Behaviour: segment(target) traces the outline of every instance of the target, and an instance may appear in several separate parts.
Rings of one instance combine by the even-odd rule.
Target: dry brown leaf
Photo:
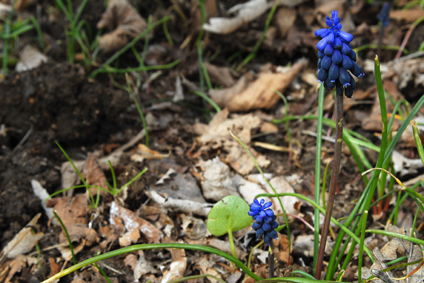
[[[55,198],[47,200],[47,207],[54,207],[54,211],[55,210],[65,226],[67,228],[75,224],[80,224],[87,225],[87,199],[85,194],[79,194],[73,197],[63,197]]]
[[[394,10],[390,11],[390,19],[396,20],[399,21],[404,21],[408,23],[411,23],[422,17],[424,17],[424,10],[421,10],[417,9],[413,10],[409,9],[410,10]]]
[[[57,264],[55,259],[51,257],[49,257],[50,269],[50,273],[49,277],[51,277],[58,273],[61,269],[61,267],[58,263]]]
[[[237,189],[237,185],[234,181],[231,173],[229,167],[220,160],[218,156],[213,159],[209,160],[205,162],[201,161],[200,166],[202,171],[200,176],[201,180],[202,191],[205,198],[210,199],[216,201],[220,200],[226,196],[230,195],[234,195],[239,196]]]
[[[281,235],[280,233],[278,241],[278,245],[275,245],[274,249],[274,253],[280,262],[282,262],[286,265],[290,265],[293,263],[293,259],[289,252],[289,243],[287,235]],[[293,246],[293,242],[291,242],[290,252],[291,251],[293,250],[292,244]]]
[[[280,36],[283,38],[285,38],[287,34],[289,29],[293,24],[296,18],[297,14],[296,9],[283,7],[278,10],[276,15],[275,18],[275,22],[279,30]]]
[[[210,235],[210,234],[204,221],[200,219],[191,216],[187,216],[183,214],[181,217],[182,221],[181,228],[183,232],[184,233],[191,239],[195,240]]]
[[[203,63],[207,70],[211,80],[214,83],[225,87],[229,87],[234,86],[235,82],[232,76],[232,69],[228,67],[221,67],[213,65],[208,62]]]
[[[199,156],[202,152],[206,152],[213,150],[222,149],[226,154],[221,155],[221,160],[229,165],[240,174],[244,175],[249,173],[255,166],[250,157],[243,148],[231,135],[229,131],[231,130],[242,142],[248,145],[251,140],[251,132],[256,129],[260,128],[262,122],[260,118],[251,113],[246,115],[235,116],[227,120],[229,112],[226,108],[216,114],[207,127],[205,124],[194,124],[194,131],[201,136],[197,138],[198,143],[202,145],[202,146],[194,156]],[[265,156],[258,153],[251,147],[248,147],[260,166],[263,167],[267,167],[270,163]]]
[[[78,242],[82,239],[86,239],[86,245],[90,246],[94,243],[98,242],[100,239],[97,233],[94,229],[89,228],[84,224],[71,224],[73,225],[66,226],[68,232],[69,238],[70,238],[72,242]],[[59,242],[63,244],[68,242],[67,239],[66,235],[62,232],[59,237]]]
[[[1,253],[0,262],[6,257],[12,259],[17,257],[32,250],[32,249],[37,243],[44,235],[44,233],[40,232],[33,234],[32,229],[37,223],[38,219],[41,217],[41,213],[39,213],[25,226],[27,227],[22,228],[20,232],[4,247]]]
[[[106,189],[108,188],[105,175],[97,160],[93,154],[88,152],[87,157],[87,167],[86,172],[84,169],[84,173],[86,177],[86,180],[87,184],[94,186],[100,187]],[[94,187],[90,187],[90,191],[93,196],[97,195],[98,189]],[[100,194],[103,198],[104,197],[110,194],[102,190],[100,190]]]
[[[113,201],[111,205],[110,214],[110,223],[116,226],[116,218],[122,219],[125,224],[126,229],[130,234],[133,230],[137,229],[144,235],[149,243],[159,243],[162,236],[162,234],[160,230],[146,220],[139,217],[133,212],[125,208],[119,206]]]
[[[35,258],[30,257],[22,255],[18,255],[16,258],[11,261],[8,265],[9,272],[8,275],[5,280],[4,283],[10,283],[12,279],[15,274],[15,273],[23,271],[21,270],[28,265],[29,267],[33,265],[33,264],[37,264],[37,259]]]
[[[165,272],[162,280],[161,283],[166,283],[172,280],[174,280],[183,277],[187,267],[187,258],[184,249],[167,249],[171,252],[172,258],[172,262],[170,266],[170,270]],[[163,242],[167,243],[171,242],[171,239],[165,238]]]
[[[229,90],[214,91],[209,93],[211,97],[216,103],[222,107],[226,107],[231,112],[239,112],[262,108],[268,109],[273,107],[280,99],[275,90],[282,92],[289,86],[292,81],[306,66],[308,62],[306,59],[302,59],[296,63],[285,73],[263,73],[259,74],[258,78],[246,87],[246,79],[241,78],[237,84]],[[237,93],[233,91],[238,90]]]
[[[100,48],[106,53],[118,50],[125,46],[129,41],[146,29],[147,25],[145,21],[132,6],[130,3],[125,0],[109,0],[107,9],[103,14],[100,20],[97,24],[97,28],[100,29],[106,28],[110,30],[115,29],[110,33],[102,35],[99,41]]]
[[[85,246],[85,242],[87,242],[83,239],[82,238],[78,245],[73,244],[73,252],[75,252],[72,255],[72,252],[68,246],[57,246],[57,248],[60,252],[63,259],[67,261],[71,261],[73,257],[73,255],[74,254],[75,255],[82,251]]]

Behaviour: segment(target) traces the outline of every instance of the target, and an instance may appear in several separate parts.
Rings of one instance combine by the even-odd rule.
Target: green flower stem
[[[233,232],[230,228],[228,231],[229,240],[231,251],[234,257],[238,259],[238,258],[235,247],[233,236]]]
[[[364,211],[361,222],[361,242],[359,246],[359,250],[358,267],[358,282],[362,282],[362,269],[363,255],[363,251],[365,244],[364,244],[366,225],[367,223],[368,211]]]
[[[324,93],[324,87],[322,83],[319,90],[318,108],[317,119],[318,117],[317,131],[316,150],[315,175],[315,202],[320,204],[320,196],[321,162],[321,155],[322,135],[323,115]],[[319,210],[315,207],[314,214],[314,259],[313,257],[314,262],[313,267],[314,265],[314,272],[315,274],[317,263],[318,258],[319,242],[319,231],[320,225]],[[325,186],[322,193],[325,195]],[[325,180],[323,180],[323,187],[325,183]]]
[[[68,241],[69,247],[71,251],[73,262],[75,266],[76,263],[77,265],[72,243],[72,242],[69,235],[65,225],[64,224],[61,219],[58,215],[56,210],[53,211],[54,215],[59,222],[63,230]]]
[[[264,197],[276,197],[289,196],[293,196],[301,199],[307,202],[312,205],[316,208],[323,214],[325,214],[326,210],[313,201],[306,197],[300,194],[294,193],[280,193],[276,195],[272,194],[260,194],[256,196],[255,197],[255,198]],[[360,240],[354,233],[344,226],[338,221],[335,218],[331,217],[331,221],[343,231],[347,234],[354,239],[355,242],[359,244]],[[375,260],[371,252],[366,246],[364,247],[365,251],[370,258],[373,263]],[[315,281],[318,282],[320,281]]]
[[[220,250],[205,246],[188,244],[178,243],[163,243],[159,244],[143,244],[135,245],[131,246],[108,252],[104,254],[90,258],[72,266],[60,272],[46,280],[41,283],[48,283],[52,282],[84,267],[97,262],[103,260],[116,256],[133,252],[141,250],[158,249],[174,248],[179,249],[184,249],[201,251],[215,254],[220,256],[234,263],[248,275],[256,280],[261,280],[262,278],[258,276],[245,266],[241,261],[234,257]]]
[[[331,179],[329,195],[321,237],[321,239],[318,254],[317,265],[315,275],[315,279],[320,279],[324,260],[324,254],[328,235],[330,226],[330,222],[335,199],[336,189],[338,181],[338,176],[340,165],[341,156],[341,152],[343,137],[343,94],[336,93],[336,140],[335,149]],[[319,193],[318,198],[319,200]]]

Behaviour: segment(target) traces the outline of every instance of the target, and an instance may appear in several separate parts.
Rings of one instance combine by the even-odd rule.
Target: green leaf
[[[223,198],[222,200],[216,203],[208,215],[207,226],[208,229],[213,235],[218,236],[224,235],[230,231],[237,231],[245,228],[252,223],[252,217],[247,214],[250,208],[248,204],[240,197],[231,195]]]

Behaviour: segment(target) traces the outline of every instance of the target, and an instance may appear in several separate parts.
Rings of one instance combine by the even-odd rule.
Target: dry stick
[[[318,281],[321,277],[321,273],[323,265],[325,246],[326,248],[326,241],[328,236],[331,217],[335,198],[335,194],[337,185],[338,175],[340,164],[342,143],[343,127],[343,94],[336,93],[336,136],[335,153],[332,172],[329,195],[322,232],[318,255],[316,272],[315,277]]]

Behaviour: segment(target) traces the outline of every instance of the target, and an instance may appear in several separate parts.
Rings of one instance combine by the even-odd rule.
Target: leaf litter
[[[280,1],[263,43],[254,59],[239,73],[233,64],[242,60],[239,50],[250,53],[262,34],[267,15],[274,3],[265,1],[249,1],[231,8],[216,1],[207,1],[208,7],[216,7],[207,13],[206,30],[213,32],[205,35],[203,64],[215,89],[203,89],[223,110],[208,117],[189,107],[202,105],[201,100],[190,91],[202,89],[193,43],[201,26],[201,11],[195,2],[172,1],[168,10],[148,8],[136,3],[117,0],[98,10],[94,18],[84,11],[82,16],[94,27],[105,30],[97,43],[103,51],[98,62],[107,60],[112,52],[119,50],[147,27],[147,15],[157,19],[166,14],[171,16],[167,26],[173,44],[159,28],[146,51],[146,65],[169,63],[171,59],[182,59],[181,65],[171,71],[163,70],[151,77],[149,73],[132,74],[139,85],[139,99],[148,106],[143,106],[152,142],[148,146],[141,143],[145,134],[129,95],[113,86],[111,76],[73,85],[54,85],[44,77],[60,57],[53,53],[53,45],[43,52],[31,50],[30,54],[38,54],[32,62],[24,62],[29,46],[24,39],[19,71],[5,81],[5,92],[25,97],[22,104],[31,115],[25,121],[39,122],[44,117],[58,117],[55,105],[39,109],[35,101],[51,101],[40,92],[55,94],[74,87],[81,93],[62,99],[70,109],[83,97],[93,97],[97,109],[103,99],[98,93],[120,98],[107,103],[121,106],[111,119],[122,119],[118,127],[103,122],[109,117],[93,108],[89,111],[101,117],[99,124],[86,118],[80,124],[97,126],[94,131],[71,130],[74,136],[83,135],[87,138],[79,143],[76,137],[70,142],[57,133],[65,127],[56,127],[62,118],[48,121],[43,133],[39,126],[17,153],[13,153],[13,145],[22,138],[28,124],[11,124],[5,108],[14,109],[13,99],[5,99],[6,106],[0,106],[1,141],[7,154],[0,157],[8,167],[1,165],[1,173],[19,165],[20,172],[14,180],[2,183],[8,196],[17,187],[35,197],[30,201],[23,200],[32,209],[0,212],[0,219],[10,219],[7,224],[0,223],[5,231],[2,241],[4,261],[1,265],[0,282],[14,282],[19,276],[27,281],[31,273],[40,278],[57,273],[72,258],[65,236],[54,219],[49,223],[54,208],[66,226],[79,261],[92,256],[93,252],[103,252],[134,244],[180,242],[210,246],[232,254],[226,236],[216,237],[211,235],[206,226],[206,218],[215,203],[228,196],[238,196],[249,204],[258,193],[273,193],[242,146],[230,136],[229,129],[244,142],[265,172],[265,176],[279,193],[297,192],[310,197],[314,189],[313,172],[315,139],[302,130],[316,131],[315,121],[293,120],[287,127],[270,123],[273,119],[293,115],[315,115],[317,101],[315,65],[311,51],[316,42],[310,31],[321,25],[329,11],[338,8],[343,18],[343,25],[357,32],[355,46],[367,43],[376,33],[376,23],[364,20],[374,8],[360,1],[346,7],[346,1],[326,2],[317,0],[315,6],[299,1]],[[164,282],[194,274],[211,274],[230,283],[240,282],[244,275],[222,258],[205,253],[171,249],[130,253],[124,257],[104,262],[111,281]],[[273,249],[281,274],[285,276],[300,267],[295,265],[313,256],[312,232],[300,219],[313,224],[312,209],[308,204],[294,197],[282,197],[282,202],[288,215],[292,232],[291,245],[283,233]],[[394,104],[404,98],[413,105],[423,86],[422,59],[405,56],[395,62],[389,49],[382,53],[382,71],[389,115],[393,115]],[[353,98],[345,103],[347,128],[357,132],[378,144],[381,131],[380,110],[373,82],[368,81],[359,86]],[[52,146],[45,146],[53,140],[58,140],[71,150],[75,164],[89,185],[106,188],[112,181],[108,160],[116,172],[118,184],[123,185],[141,168],[149,167],[147,174],[115,197],[101,191],[99,206],[93,210],[84,190],[76,188],[42,203],[51,192],[81,184],[78,176],[69,162],[64,162]],[[402,241],[381,237],[369,237],[366,242],[379,260],[379,264],[363,267],[369,276],[372,269],[383,271],[385,262],[410,254],[410,261],[422,258],[416,247]],[[422,164],[415,154],[416,144],[406,132],[392,157],[394,171],[408,183],[417,178],[422,179]],[[349,213],[350,205],[364,187],[350,154],[345,154],[342,161],[339,206],[334,213],[342,217]],[[245,261],[256,241],[250,227],[235,233],[237,256]],[[266,251],[261,247],[253,254],[252,267],[256,274],[267,278]],[[421,14],[417,9],[408,17],[396,7],[391,13],[391,25],[400,24],[408,25]],[[101,281],[101,275],[96,268],[87,268],[71,282]],[[371,77],[374,52],[358,50],[358,58],[365,67],[367,77]],[[404,32],[388,27],[387,44],[400,46]],[[416,208],[406,204],[399,214],[408,228]],[[76,74],[81,78],[87,70],[64,67],[58,74]],[[334,102],[331,95],[326,96],[325,116],[331,118]],[[355,280],[356,264],[351,262],[346,271],[345,280]],[[42,248],[41,267],[49,266],[42,272],[34,253],[36,243]],[[323,142],[323,161],[331,157],[331,142]],[[131,67],[136,58],[125,53],[119,63]],[[219,53],[224,45],[236,55],[231,60]],[[284,223],[278,201],[273,200],[273,208],[279,215],[279,225]],[[287,115],[285,106],[274,90],[281,91],[288,101]],[[44,38],[57,38],[43,23]],[[39,212],[47,214],[36,223],[29,221]],[[392,273],[394,277],[406,276],[415,267],[409,267],[400,274]],[[63,120],[69,121],[83,113],[76,110]],[[380,216],[373,218],[372,226],[383,222]],[[300,143],[297,151],[293,151],[293,139]],[[400,123],[396,117],[392,128],[398,130]],[[392,227],[390,231],[405,233],[403,229]],[[142,55],[143,45],[137,44],[137,51]],[[366,152],[366,157],[373,160],[373,152]],[[97,197],[97,189],[93,187],[89,191]],[[22,71],[23,65],[33,70]],[[215,60],[210,51],[217,51]],[[423,277],[418,273],[411,280]],[[75,76],[66,80],[74,83]],[[85,85],[98,87],[89,90]],[[419,36],[413,33],[411,41]]]

